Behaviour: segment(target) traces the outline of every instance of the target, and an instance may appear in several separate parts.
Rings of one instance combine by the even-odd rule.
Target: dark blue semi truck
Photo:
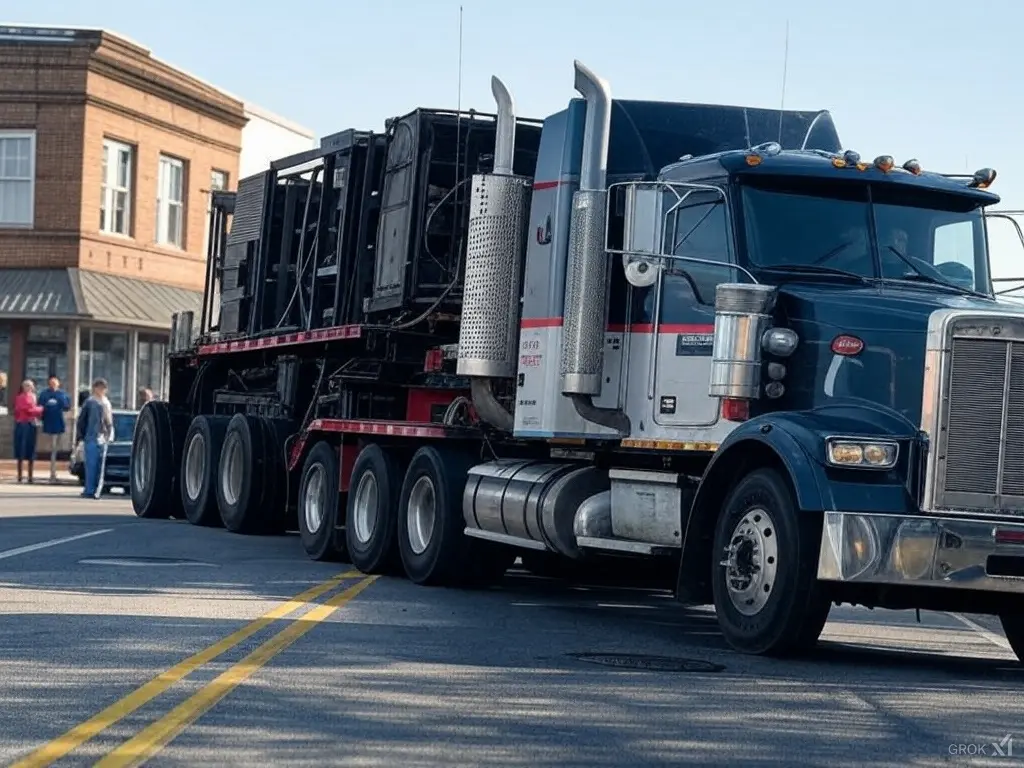
[[[734,648],[753,653],[794,653],[816,642],[832,603],[997,613],[1018,656],[1024,647],[1024,311],[995,299],[989,272],[985,212],[994,171],[953,179],[886,156],[868,159],[843,150],[829,113],[613,100],[606,82],[576,63],[577,100],[542,122],[516,118],[509,91],[495,78],[496,115],[420,109],[387,122],[384,132],[345,130],[214,197],[208,283],[203,313],[175,318],[169,401],[145,405],[135,434],[131,493],[140,517],[180,517],[246,534],[298,529],[309,557],[348,559],[364,572],[403,574],[420,585],[493,585],[518,556],[538,571],[546,562],[595,563],[622,575],[648,561],[668,562],[682,603],[715,605],[722,631]]]

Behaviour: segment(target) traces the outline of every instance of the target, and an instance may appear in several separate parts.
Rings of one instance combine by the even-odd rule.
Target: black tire
[[[383,450],[376,444],[368,444],[360,452],[354,464],[346,504],[345,533],[348,552],[353,564],[365,574],[380,574],[392,571],[398,563],[397,538],[397,508],[399,485],[401,481],[400,467],[391,452]]]
[[[783,656],[807,650],[815,644],[827,620],[831,603],[816,576],[820,543],[821,517],[798,510],[786,480],[774,469],[759,469],[744,477],[728,496],[716,526],[712,563],[712,587],[719,626],[730,646],[742,652],[762,655]],[[748,514],[752,533],[737,550],[741,567],[752,542],[760,539],[766,548],[776,547],[774,558],[762,551],[762,571],[747,582],[741,574],[733,583],[751,588],[750,595],[737,596],[737,601],[749,607],[750,615],[740,611],[730,595],[727,583],[727,568],[719,564],[727,558],[738,525]],[[776,570],[770,582],[762,584],[759,580],[773,565]],[[769,595],[763,605],[758,606],[755,595]]]
[[[1000,619],[1004,633],[1012,649],[1020,662],[1024,663],[1024,614],[1015,612],[1013,613],[1004,613],[1000,614]]]
[[[299,485],[297,509],[300,538],[308,556],[315,561],[343,561],[347,559],[347,551],[341,551],[336,545],[334,532],[340,500],[339,491],[339,456],[333,446],[324,440],[314,446],[308,455],[304,464]]]
[[[267,441],[267,468],[279,481],[280,485],[274,489],[278,495],[273,510],[278,517],[270,521],[271,529],[279,533],[299,530],[297,512],[299,474],[289,472],[287,463],[286,448],[291,446],[291,439],[295,437],[298,425],[289,419],[277,419],[263,418],[263,422]]]
[[[265,419],[236,413],[228,423],[218,463],[216,489],[218,510],[224,527],[233,533],[252,534],[274,534],[284,532],[283,492],[287,482],[280,472],[282,461],[278,456],[277,440]]]
[[[222,526],[217,500],[216,489],[220,456],[227,427],[231,417],[199,415],[194,418],[184,438],[179,478],[180,494],[185,517],[194,525],[212,527]]]
[[[487,586],[500,579],[515,560],[515,550],[465,536],[462,496],[468,470],[473,463],[465,456],[427,446],[416,451],[406,471],[398,506],[398,544],[404,570],[411,581],[423,585],[452,586]],[[418,513],[423,507],[432,508],[432,513]]]
[[[144,405],[139,414],[133,439],[130,461],[130,484],[133,509],[139,518],[168,519],[178,511],[178,500],[174,491],[174,471],[167,471],[167,467],[176,467],[171,416],[166,403],[153,401]]]

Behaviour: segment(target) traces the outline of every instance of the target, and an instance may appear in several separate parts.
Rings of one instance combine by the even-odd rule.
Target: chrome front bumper
[[[1002,574],[1024,574],[1024,523],[1003,523],[975,519],[840,512],[825,512],[819,558],[818,575],[819,580],[898,585],[947,587],[998,592],[1024,593],[1024,576]]]

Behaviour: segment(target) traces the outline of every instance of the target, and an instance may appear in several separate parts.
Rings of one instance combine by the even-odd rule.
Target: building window
[[[137,387],[135,408],[141,408],[142,402],[139,393],[143,389],[151,389],[155,399],[160,400],[165,397],[165,379],[168,371],[166,361],[168,342],[168,336],[150,336],[139,333],[137,353],[136,379]]]
[[[125,383],[127,354],[127,334],[122,332],[112,332],[83,328],[80,343],[78,391],[89,391],[94,380],[98,378],[104,378],[108,384],[108,397],[113,408],[124,408],[126,403]]]
[[[19,390],[21,383],[13,380],[10,367],[11,341],[11,330],[9,325],[0,323],[0,374],[3,374],[0,378],[0,415],[6,415],[9,396],[11,399]]]
[[[161,154],[159,162],[159,172],[157,198],[157,243],[183,249],[184,185],[184,161]]]
[[[34,220],[35,144],[36,140],[35,131],[0,131],[0,226],[11,227],[32,227]]]
[[[66,386],[68,371],[67,342],[67,326],[32,324],[28,329],[25,350],[25,378],[33,380],[39,390],[45,387],[50,374],[55,374]]]
[[[227,172],[214,169],[211,172],[210,191],[207,196],[206,219],[204,226],[205,230],[203,254],[205,256],[209,254],[210,224],[210,217],[212,210],[212,202],[213,192],[227,190],[229,177]]]
[[[103,143],[101,178],[100,232],[130,236],[130,219],[133,153],[133,147],[122,143],[107,139]]]

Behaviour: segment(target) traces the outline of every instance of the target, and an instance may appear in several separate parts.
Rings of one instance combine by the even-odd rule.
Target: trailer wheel
[[[164,470],[169,466],[174,466],[174,450],[171,417],[167,403],[152,401],[143,406],[139,414],[132,444],[130,460],[130,490],[133,509],[139,518],[168,519],[178,510],[174,491],[174,473]]]
[[[301,541],[306,552],[312,560],[343,560],[345,554],[335,544],[334,532],[339,502],[339,456],[333,447],[325,440],[315,445],[308,455],[303,467],[298,496],[298,523]]]
[[[194,525],[214,527],[222,525],[218,507],[216,489],[219,459],[230,417],[201,415],[194,418],[185,436],[180,475],[181,500],[186,518]]]
[[[428,446],[419,449],[413,457],[406,472],[400,497],[398,522],[399,548],[403,565],[408,578],[416,584],[451,586],[486,586],[500,579],[515,560],[515,550],[467,537],[462,508],[462,494],[468,470],[472,462],[462,456]]]
[[[284,485],[284,479],[278,476],[279,462],[276,453],[276,442],[266,421],[260,417],[237,414],[232,417],[227,426],[218,464],[216,494],[219,513],[225,528],[234,533],[257,534],[278,533],[282,531],[284,518],[280,490]]]
[[[361,450],[354,464],[347,496],[345,525],[347,548],[353,564],[363,573],[376,574],[387,572],[393,568],[397,561],[396,530],[397,491],[400,480],[400,470],[393,455],[374,444],[369,444]]]
[[[830,603],[816,576],[820,537],[820,517],[799,513],[785,479],[774,469],[759,469],[744,477],[728,496],[718,521],[714,540],[712,585],[718,622],[727,642],[741,652],[776,656],[799,652],[815,644],[827,619]]]

